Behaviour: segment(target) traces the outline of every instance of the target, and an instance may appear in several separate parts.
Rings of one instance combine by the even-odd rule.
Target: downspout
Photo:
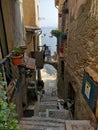
[[[40,31],[36,32],[36,43],[35,41],[36,46],[35,51],[38,51],[38,44],[39,40],[38,39],[41,34],[42,34],[42,30],[38,30]]]
[[[37,31],[37,37],[36,35],[37,41],[36,46],[37,44],[36,48],[37,46],[36,50],[38,51],[38,37],[42,34],[42,30],[41,29],[38,33]],[[41,80],[41,74],[40,69],[37,69],[37,72],[38,80]]]

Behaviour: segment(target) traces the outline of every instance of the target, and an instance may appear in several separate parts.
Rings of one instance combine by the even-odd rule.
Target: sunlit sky
[[[46,27],[50,26],[48,27],[54,26],[52,27],[57,27],[58,23],[58,19],[57,14],[58,16],[58,11],[56,7],[55,6],[55,0],[40,0],[40,19],[41,27]]]

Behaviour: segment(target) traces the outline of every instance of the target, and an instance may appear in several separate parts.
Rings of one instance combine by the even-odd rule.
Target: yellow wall
[[[23,6],[24,20],[24,24],[30,26],[35,26],[35,0],[23,0]]]
[[[24,24],[30,26],[39,26],[39,0],[23,0],[23,6],[24,20]]]
[[[39,0],[30,0],[26,1],[28,0],[23,0],[23,7],[24,21],[24,25],[30,27],[39,27]],[[26,41],[27,51],[27,55],[30,51],[34,51],[34,43],[36,47],[37,46],[37,42],[38,42],[36,38],[37,34],[38,33],[34,34],[31,32],[26,32]]]
[[[22,4],[22,0],[13,1],[11,0],[1,0],[2,8],[3,15],[5,28],[6,32],[7,40],[9,50],[10,52],[13,48],[13,47],[25,45],[25,35],[24,28],[23,17]]]
[[[7,36],[6,34],[7,38],[7,39],[9,50],[12,50],[13,46],[13,42],[12,33],[11,27],[12,29],[11,24],[11,17],[10,10],[9,1],[7,0],[3,0],[1,1],[2,7],[3,15],[5,27],[6,32]],[[5,5],[6,5],[6,6],[5,7]]]

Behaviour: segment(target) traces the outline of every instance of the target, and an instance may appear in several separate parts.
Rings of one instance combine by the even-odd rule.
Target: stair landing
[[[66,120],[65,123],[65,130],[94,130],[94,127],[91,126],[90,121],[86,120]]]
[[[20,122],[20,130],[65,130],[65,125],[64,120],[58,119],[46,118],[44,118],[40,117],[42,118],[38,117],[33,117],[31,118],[23,118]]]

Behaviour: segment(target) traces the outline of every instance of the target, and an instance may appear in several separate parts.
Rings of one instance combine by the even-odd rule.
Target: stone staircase
[[[65,130],[65,127],[64,120],[56,119],[49,118],[43,117],[45,118],[39,117],[33,117],[31,118],[22,118],[22,120],[20,122],[20,130]]]
[[[20,130],[93,130],[95,129],[91,126],[90,121],[86,120],[71,120],[71,116],[69,112],[66,110],[58,110],[56,106],[57,105],[56,103],[57,97],[53,97],[45,96],[43,98],[39,104],[35,106],[35,110],[37,106],[39,108],[37,113],[39,114],[37,115],[35,114],[34,116],[26,118],[22,118],[20,122]]]
[[[94,129],[91,125],[90,121],[86,120],[72,120],[72,118],[71,114],[68,110],[62,109],[57,109],[57,101],[58,97],[56,95],[54,96],[50,95],[46,95],[40,100],[42,101],[39,101],[35,104],[34,109],[34,116],[30,117],[25,117],[21,119],[20,124],[20,130],[94,130]]]

